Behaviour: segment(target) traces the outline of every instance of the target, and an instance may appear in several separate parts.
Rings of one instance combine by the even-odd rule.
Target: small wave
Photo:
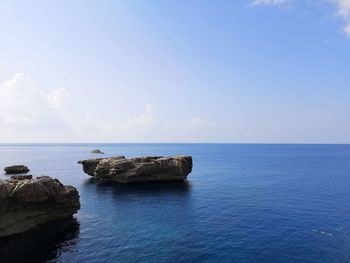
[[[316,233],[318,233],[324,235],[333,236],[333,234],[322,230],[315,229],[311,230]]]
[[[342,225],[342,226],[336,228],[337,231],[341,231],[341,232],[345,230],[345,226]]]

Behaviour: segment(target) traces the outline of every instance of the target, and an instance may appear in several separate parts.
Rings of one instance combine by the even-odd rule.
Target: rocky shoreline
[[[143,182],[166,181],[182,181],[186,179],[188,175],[192,170],[192,156],[186,156],[164,157],[162,156],[142,157],[127,159],[123,156],[116,156],[118,157],[92,159],[80,161],[77,163],[82,164],[84,172],[89,175],[94,177],[94,178],[106,181],[112,181],[120,183],[134,183]]]
[[[32,175],[28,174],[21,175],[20,173],[26,173],[30,171],[28,167],[23,165],[8,166],[4,169],[7,174],[16,174],[7,179],[0,179],[0,238],[5,238],[29,231],[39,226],[44,226],[46,223],[55,222],[62,219],[70,219],[80,208],[79,194],[76,188],[72,186],[62,184],[58,179],[54,179],[48,176],[41,176],[34,179]],[[173,181],[178,182],[185,181],[192,170],[192,156],[176,156],[172,157],[154,156],[142,157],[127,159],[123,156],[118,156],[109,158],[99,158],[80,161],[77,163],[82,164],[84,172],[96,179],[103,181],[122,183],[159,182],[163,182]]]
[[[39,225],[60,219],[71,218],[80,208],[79,193],[75,187],[63,185],[59,180],[46,176],[42,176],[35,179],[29,179],[28,176],[17,176],[10,179],[0,179],[0,237],[4,237],[9,236],[27,231]]]

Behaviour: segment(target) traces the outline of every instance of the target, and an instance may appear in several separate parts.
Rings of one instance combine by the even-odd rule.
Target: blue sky
[[[350,143],[350,28],[350,0],[314,0],[200,1],[129,1],[0,1],[0,34],[0,142],[175,142]]]

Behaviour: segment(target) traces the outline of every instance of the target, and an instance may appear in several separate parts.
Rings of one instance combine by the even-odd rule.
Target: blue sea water
[[[78,188],[81,198],[81,209],[72,220],[49,224],[25,234],[0,243],[0,262],[232,262],[280,262],[291,263],[310,262],[315,263],[350,262],[350,145],[288,145],[238,144],[94,144],[58,145],[0,145],[0,167],[15,164],[28,164],[33,175],[49,175]],[[78,160],[96,157],[89,152],[96,148],[103,150],[106,156],[123,155],[130,157],[149,155],[193,155],[194,166],[188,182],[127,185],[105,184],[94,181],[82,172],[81,166],[77,164]],[[8,177],[2,173],[1,178]]]

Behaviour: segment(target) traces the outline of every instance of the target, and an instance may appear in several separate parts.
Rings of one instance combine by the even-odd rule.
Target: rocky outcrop
[[[15,174],[26,173],[30,171],[27,166],[23,165],[12,165],[14,166],[9,166],[4,168],[4,171],[8,174]]]
[[[103,154],[105,153],[98,149],[95,150],[92,150],[91,153],[94,154]]]
[[[28,179],[24,177],[15,178],[4,180],[0,180],[0,237],[8,236],[19,233],[24,232],[44,223],[60,219],[69,218],[80,209],[79,195],[77,189],[71,186],[64,186],[59,180],[46,176],[42,176],[35,179]]]
[[[20,180],[28,179],[32,179],[34,177],[31,175],[15,175],[11,176],[11,179]]]
[[[161,157],[142,157],[130,159],[126,159],[123,155],[118,157],[106,158],[101,158],[81,161],[77,162],[83,165],[83,171],[89,175],[101,180],[114,181],[121,183],[147,182],[150,181],[182,181],[186,179],[188,175],[192,170],[192,156]]]

